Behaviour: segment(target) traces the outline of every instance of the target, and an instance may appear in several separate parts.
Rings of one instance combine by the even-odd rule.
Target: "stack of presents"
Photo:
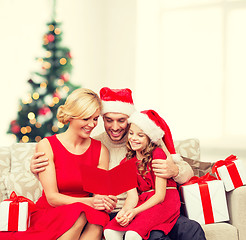
[[[208,173],[200,178],[195,176],[191,178],[189,182],[183,184],[180,188],[182,199],[187,217],[200,223],[201,224],[206,224],[218,222],[228,221],[229,217],[226,199],[226,191],[232,191],[237,188],[246,184],[246,171],[241,160],[238,160],[236,156],[232,155],[224,160],[221,160],[215,163],[213,167],[213,172],[216,176],[213,176]],[[0,203],[0,231],[24,231],[28,228],[30,220],[30,213],[35,210],[35,204],[28,199],[21,196],[16,196],[14,191],[9,198]]]
[[[237,159],[233,154],[224,160],[220,160],[213,165],[212,171],[216,177],[213,176],[208,173],[200,178],[195,176],[190,179],[190,181],[186,183],[181,186],[181,194],[184,205],[184,210],[188,218],[196,221],[202,224],[207,224],[226,221],[229,221],[229,216],[226,198],[226,192],[232,191],[237,188],[241,186],[246,185],[246,170],[242,161]]]

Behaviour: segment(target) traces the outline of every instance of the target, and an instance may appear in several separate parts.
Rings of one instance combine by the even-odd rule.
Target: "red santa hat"
[[[132,96],[132,92],[131,90],[127,88],[123,89],[111,89],[107,87],[105,87],[100,90],[100,98],[102,102],[102,115],[109,112],[120,113],[125,114],[129,116],[135,111],[135,108],[133,102]]]
[[[176,154],[173,141],[171,132],[168,125],[167,124],[158,114],[158,113],[153,110],[144,110],[146,111],[136,112],[138,111],[134,112],[129,118],[127,122],[136,124],[150,139],[152,142],[157,143],[162,139],[167,148],[171,155],[172,154]]]

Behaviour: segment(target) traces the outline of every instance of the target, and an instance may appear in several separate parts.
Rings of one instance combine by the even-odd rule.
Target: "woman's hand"
[[[112,195],[105,195],[96,194],[93,198],[93,207],[97,210],[103,210],[107,212],[108,213],[112,212],[116,206],[117,201],[117,197]]]
[[[109,196],[104,196],[103,200],[105,208],[105,211],[108,213],[110,213],[115,209],[117,201],[117,197],[112,195],[107,195]]]

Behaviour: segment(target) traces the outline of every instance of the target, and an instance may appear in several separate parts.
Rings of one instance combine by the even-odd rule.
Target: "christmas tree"
[[[62,36],[60,25],[62,24],[55,20],[50,21],[52,22],[47,23],[48,29],[47,33],[43,36],[43,47],[45,53],[43,58],[37,58],[37,60],[40,64],[40,72],[35,72],[33,77],[27,81],[31,87],[31,92],[26,95],[20,102],[16,120],[11,121],[8,131],[16,136],[18,142],[38,142],[44,137],[65,131],[67,127],[57,121],[56,115],[58,107],[65,102],[66,98],[70,92],[79,87],[74,85],[70,82],[70,76],[72,68],[72,57],[69,49],[61,46]]]

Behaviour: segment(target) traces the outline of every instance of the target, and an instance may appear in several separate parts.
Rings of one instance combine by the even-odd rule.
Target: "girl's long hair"
[[[141,164],[137,164],[137,167],[139,172],[141,176],[143,176],[149,172],[151,168],[152,154],[155,148],[159,146],[158,145],[150,141],[149,137],[147,135],[148,139],[148,142],[146,146],[141,152],[141,153],[144,157],[140,163]],[[127,152],[126,157],[128,160],[136,156],[136,151],[133,150],[130,145],[129,140],[127,143]]]

